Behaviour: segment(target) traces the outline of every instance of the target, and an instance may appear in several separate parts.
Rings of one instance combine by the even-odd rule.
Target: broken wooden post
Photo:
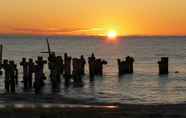
[[[133,73],[133,68],[134,58],[129,56],[127,57],[126,58],[126,63],[128,64],[129,70],[128,68],[128,73]]]
[[[46,63],[47,65],[47,61],[42,59],[44,58],[42,56],[38,56],[36,62],[35,60],[36,64],[38,64],[41,68],[42,73],[43,72],[44,66]]]
[[[65,85],[67,88],[70,84],[71,78],[71,57],[67,55],[69,54],[65,53],[64,56],[64,73]]]
[[[73,78],[73,83],[74,87],[82,87],[83,86],[82,75],[82,59],[80,58],[81,59],[75,58],[73,58],[73,63],[72,67],[73,65],[73,70],[72,74]]]
[[[119,76],[121,76],[125,74],[128,74],[129,72],[129,67],[128,63],[125,62],[127,61],[121,61],[119,58],[118,60],[118,64]]]
[[[34,71],[34,63],[32,58],[30,58],[28,62],[28,88],[31,89],[33,85],[33,76],[32,78]]]
[[[127,59],[124,61],[119,60],[121,59],[116,60],[118,61],[118,70],[119,76],[121,76],[125,74],[132,74],[133,72],[133,68],[134,58],[129,56],[125,58]]]
[[[0,45],[0,75],[2,75],[2,69],[1,71],[2,67],[2,62],[3,64],[2,59],[3,49],[3,45],[1,43]]]
[[[86,61],[83,55],[81,55],[80,60],[80,64],[81,62],[80,66],[80,70],[81,72],[80,71],[81,75],[85,75],[85,67]]]
[[[15,74],[16,70],[14,61],[9,61],[9,78],[10,76],[9,81],[10,82],[9,87],[11,91],[11,93],[15,93],[15,84],[16,86],[15,78]]]
[[[23,78],[24,88],[25,90],[28,89],[28,61],[27,63],[26,58],[22,58],[22,61],[20,63],[21,66],[23,66]]]
[[[7,93],[9,93],[10,89],[9,88],[9,83],[10,85],[9,81],[10,77],[9,79],[9,66],[7,58],[5,61],[4,59],[2,66],[4,70],[5,74],[5,78],[4,83],[5,86],[4,87]]]
[[[95,68],[96,72],[95,74],[98,76],[102,76],[103,74],[103,65],[106,65],[107,63],[107,61],[100,59],[96,59],[95,63],[96,61],[95,66],[96,70]]]
[[[90,80],[92,81],[94,78],[96,69],[95,71],[95,61],[96,59],[93,52],[91,56],[92,57],[88,57],[89,68],[89,72]]]
[[[159,73],[160,75],[164,74],[168,74],[169,72],[169,68],[168,70],[169,66],[168,68],[169,61],[168,57],[161,57],[161,61],[158,61],[159,67]]]
[[[38,62],[37,64],[36,62],[36,65],[34,67],[35,79],[34,84],[35,94],[39,94],[40,93],[42,88],[43,88],[44,84],[44,79],[46,79],[44,74],[43,71],[42,64]]]
[[[16,64],[14,65],[15,67],[15,76],[14,74],[15,78],[15,84],[18,85],[18,69]]]

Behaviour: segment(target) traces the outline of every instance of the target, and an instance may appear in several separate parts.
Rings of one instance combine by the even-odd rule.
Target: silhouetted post
[[[125,74],[132,74],[133,72],[133,68],[134,58],[129,56],[125,58],[127,59],[124,61],[119,60],[121,59],[116,60],[118,61],[118,68],[119,76],[121,76]]]
[[[3,67],[5,74],[5,78],[4,83],[6,92],[8,92],[8,94],[10,90],[9,87],[10,80],[9,73],[9,69],[10,71],[9,67],[8,60],[4,60],[3,63],[2,67]]]
[[[81,59],[75,58],[73,58],[73,70],[72,74],[73,78],[73,83],[75,87],[79,87],[83,86],[82,75],[82,74]]]
[[[64,56],[65,60],[64,58],[65,63],[64,61],[65,71],[65,73],[63,74],[70,76],[71,76],[71,57],[67,55],[69,54],[65,53]]]
[[[3,50],[3,46],[4,45],[0,44],[0,75],[2,75],[2,69],[1,71],[2,67],[2,58]]]
[[[126,63],[128,64],[129,70],[128,68],[128,73],[132,73],[131,74],[133,73],[133,68],[134,58],[129,56],[127,57],[126,58]]]
[[[55,67],[56,57],[55,53],[51,53],[50,55],[49,53],[48,62],[48,67],[50,71],[50,77],[51,83],[53,81],[54,77],[54,73]]]
[[[74,86],[78,81],[78,59],[77,58],[73,58],[72,61],[72,65],[73,69],[72,72],[73,82]]]
[[[80,60],[80,64],[81,62],[80,66],[81,70],[80,68],[81,73],[80,71],[81,75],[85,75],[85,67],[86,61],[83,55],[81,55]]]
[[[34,69],[35,75],[35,79],[34,84],[35,94],[36,94],[40,93],[41,89],[44,85],[43,75],[44,77],[41,65],[37,64],[36,64]]]
[[[18,71],[16,63],[14,66],[15,66],[15,84],[18,85]]]
[[[58,82],[61,82],[61,75],[63,74],[64,66],[62,56],[57,56],[57,78]]]
[[[42,56],[38,56],[37,61],[36,59],[36,64],[38,64],[41,68],[42,73],[43,73],[44,65],[48,63],[47,62],[45,59],[44,61]]]
[[[92,53],[91,57],[88,58],[89,68],[89,72],[90,80],[92,81],[95,75],[95,74],[96,69],[95,71],[95,65],[96,61],[95,63],[96,59],[94,55],[94,53]]]
[[[30,58],[28,64],[28,88],[31,89],[32,88],[33,80],[34,66],[35,66],[33,61],[34,60]]]
[[[62,57],[61,56],[57,56],[56,59],[57,60],[53,62],[53,69],[55,70],[51,71],[54,73],[52,74],[53,76],[51,80],[52,82],[52,88],[53,92],[58,92],[60,90],[61,76],[62,68],[63,64]]]
[[[118,60],[119,72],[119,76],[121,76],[125,74],[128,74],[129,72],[129,66],[127,62],[125,61],[121,61],[119,58]]]
[[[168,74],[169,73],[168,66],[168,57],[163,57],[162,56],[161,61],[158,61],[159,67],[159,73],[160,75],[164,74]]]
[[[121,63],[122,63],[121,59],[117,59],[118,65],[118,70],[119,76],[123,75],[123,67]]]
[[[69,86],[71,77],[71,57],[67,55],[69,54],[65,53],[64,56],[64,76],[65,82],[65,86]]]
[[[96,60],[95,67],[96,67],[95,71],[96,69],[96,75],[101,76],[103,75],[103,65],[106,65],[107,63],[105,60],[97,59]]]
[[[49,60],[48,67],[49,65],[50,73],[50,78],[52,86],[52,90],[54,90],[56,85],[56,71],[55,73],[56,69],[56,62],[57,60],[55,55],[51,55],[48,60]]]
[[[10,85],[11,93],[15,93],[15,83],[16,85],[15,80],[15,74],[16,70],[14,61],[9,61],[9,73],[10,81]]]
[[[22,58],[22,61],[20,63],[21,66],[23,66],[23,76],[24,88],[25,90],[28,89],[28,61],[27,63],[26,58]]]

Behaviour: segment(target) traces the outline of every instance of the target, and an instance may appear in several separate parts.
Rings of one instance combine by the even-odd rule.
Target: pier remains
[[[161,57],[161,59],[162,60],[158,61],[159,67],[159,75],[168,74],[169,72],[169,61],[168,57]]]
[[[118,61],[118,70],[119,76],[121,76],[125,74],[132,74],[133,73],[133,69],[134,59],[133,57],[127,56],[126,59],[127,60],[121,61],[121,59],[116,60]]]

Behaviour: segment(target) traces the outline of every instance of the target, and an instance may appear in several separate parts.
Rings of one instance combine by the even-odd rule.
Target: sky
[[[22,34],[45,35],[106,35],[110,31],[116,31],[118,35],[186,35],[186,0],[0,0],[0,34]]]

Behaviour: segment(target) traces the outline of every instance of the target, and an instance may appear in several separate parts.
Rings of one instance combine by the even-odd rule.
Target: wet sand
[[[45,95],[35,96],[32,94],[13,94],[15,95],[2,94],[0,98],[5,101],[1,103],[0,108],[0,117],[5,118],[40,118],[95,118],[186,118],[186,105],[185,103],[175,104],[145,104],[147,105],[141,104],[130,104],[108,103],[98,103],[93,101],[95,100],[80,100],[76,99],[66,98],[60,95]]]
[[[123,118],[185,118],[186,116],[186,105],[180,104],[178,105],[124,105],[117,107],[97,107],[99,106],[93,107],[83,107],[79,106],[75,107],[54,107],[56,106],[50,107],[30,107],[20,107],[14,108],[16,107],[11,107],[1,108],[0,111],[0,116],[4,118],[26,118],[75,118]]]

